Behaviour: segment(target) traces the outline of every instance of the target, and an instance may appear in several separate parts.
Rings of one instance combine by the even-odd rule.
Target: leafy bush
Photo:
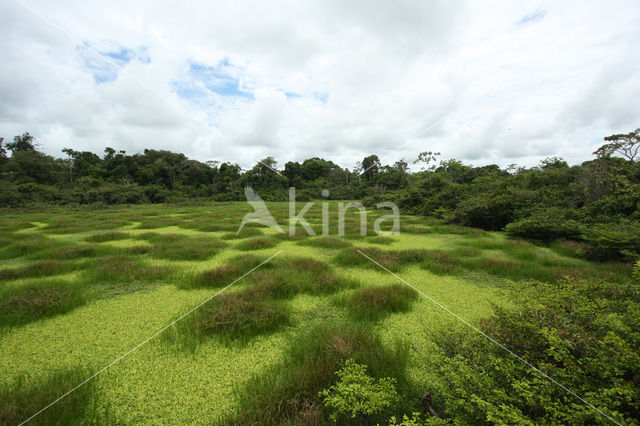
[[[587,248],[586,255],[590,258],[598,260],[609,260],[618,259],[627,261],[631,261],[640,257],[640,222],[632,222],[626,221],[614,224],[612,223],[594,225],[585,231],[584,238],[589,244]]]
[[[337,383],[329,388],[318,393],[324,404],[331,412],[330,419],[336,422],[340,419],[354,419],[358,417],[367,417],[380,412],[391,405],[397,398],[397,393],[395,387],[396,380],[392,378],[382,378],[377,380],[367,375],[367,365],[359,364],[352,359],[348,359],[336,374],[339,379]]]
[[[633,423],[640,415],[640,389],[636,384],[640,379],[640,353],[636,350],[640,345],[640,293],[637,285],[573,280],[566,280],[557,284],[535,283],[514,286],[512,308],[497,308],[494,315],[479,324],[483,331],[603,412],[622,424]],[[442,331],[434,337],[440,351],[427,361],[443,380],[438,382],[438,400],[445,399],[439,409],[463,424],[609,424],[607,418],[479,334],[473,333]]]
[[[580,239],[584,227],[574,220],[568,219],[570,212],[560,209],[553,208],[542,211],[536,213],[531,216],[509,224],[505,228],[506,232],[512,236],[541,241],[548,242],[560,239],[573,240]]]
[[[396,379],[399,397],[397,406],[392,408],[411,412],[418,408],[409,402],[418,398],[416,394],[407,395],[409,385],[405,370],[409,353],[408,345],[399,341],[392,347],[386,346],[372,328],[349,324],[311,324],[308,330],[292,337],[281,361],[253,376],[236,389],[239,407],[234,416],[225,420],[225,424],[328,424],[328,416],[320,400],[319,392],[330,386],[337,370],[349,359],[368,366],[371,376],[375,378],[392,377]],[[374,418],[369,420],[381,421],[387,417]]]

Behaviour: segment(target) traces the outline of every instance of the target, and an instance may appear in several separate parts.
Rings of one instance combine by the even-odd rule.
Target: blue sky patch
[[[284,91],[284,93],[287,98],[287,99],[291,99],[300,98],[302,95],[298,93],[292,92]]]
[[[547,12],[546,10],[539,8],[534,11],[524,16],[518,23],[518,25],[522,25],[531,23],[536,22],[541,20],[546,16]]]
[[[329,95],[328,93],[320,92],[316,92],[314,95],[315,99],[325,104],[328,102]]]
[[[221,96],[230,96],[241,97],[250,99],[254,99],[254,95],[241,87],[240,80],[237,75],[237,71],[230,63],[228,59],[224,59],[215,66],[206,66],[196,63],[191,63],[189,71],[190,77],[196,82],[200,82],[209,90]]]
[[[172,82],[172,88],[181,98],[204,107],[210,107],[216,104],[216,95],[224,97],[253,100],[255,99],[253,94],[242,86],[240,77],[241,69],[233,65],[228,58],[224,58],[214,66],[209,66],[195,62],[190,62],[187,73],[179,80]]]
[[[76,48],[83,60],[86,68],[94,76],[94,81],[98,84],[114,81],[117,77],[120,67],[122,67],[134,59],[146,64],[151,62],[151,58],[147,55],[146,48],[135,50],[120,46],[113,45],[107,48],[100,48],[86,42]]]

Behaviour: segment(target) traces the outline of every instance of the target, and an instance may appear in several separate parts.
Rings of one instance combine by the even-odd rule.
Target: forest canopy
[[[383,165],[377,155],[366,156],[351,170],[316,156],[300,162],[287,161],[282,168],[273,157],[266,157],[248,171],[233,163],[212,161],[204,163],[188,158],[183,154],[162,150],[146,149],[141,153],[130,154],[107,147],[102,154],[65,148],[63,158],[55,158],[42,152],[36,139],[28,133],[16,136],[7,144],[0,138],[0,207],[35,207],[44,205],[93,204],[178,203],[194,200],[244,201],[243,188],[250,186],[266,201],[283,201],[288,199],[288,187],[295,187],[299,201],[320,198],[322,189],[328,189],[330,199],[356,199],[371,207],[382,201],[393,201],[406,213],[435,216],[447,222],[490,230],[504,230],[513,235],[546,242],[562,239],[590,244],[583,249],[588,256],[603,259],[616,258],[633,259],[640,251],[640,163],[637,158],[640,147],[640,128],[627,134],[605,136],[603,145],[594,152],[595,159],[571,167],[561,158],[545,158],[536,167],[526,168],[513,165],[503,169],[496,165],[474,167],[454,159],[440,159],[440,153],[428,151],[420,153],[415,162],[420,165],[421,171],[411,172],[405,159],[390,165]]]

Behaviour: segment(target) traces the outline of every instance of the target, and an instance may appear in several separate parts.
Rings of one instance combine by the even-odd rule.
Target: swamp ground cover
[[[638,351],[637,326],[627,321],[638,301],[630,265],[619,263],[592,263],[575,256],[569,245],[540,246],[492,232],[443,224],[432,218],[401,216],[401,235],[376,236],[372,229],[375,218],[389,212],[368,211],[368,236],[360,236],[360,215],[355,209],[347,212],[344,237],[337,234],[337,203],[329,203],[330,235],[309,237],[299,225],[294,238],[255,224],[235,233],[249,205],[229,202],[186,207],[147,205],[99,209],[69,207],[34,211],[6,210],[0,220],[0,423],[18,424],[60,395],[233,282],[237,282],[77,391],[37,417],[39,423],[65,422],[122,424],[141,423],[330,423],[330,418],[318,394],[335,383],[338,371],[347,360],[359,361],[377,380],[392,376],[399,396],[391,407],[375,415],[347,419],[355,423],[380,422],[422,411],[421,397],[429,391],[435,409],[445,421],[503,423],[524,419],[558,419],[542,402],[501,399],[498,391],[490,397],[472,386],[511,386],[514,393],[552,385],[526,369],[514,369],[507,353],[491,351],[469,336],[467,326],[364,257],[362,252],[469,322],[522,346],[530,358],[554,369],[553,358],[567,362],[573,346],[593,340],[590,329],[601,327],[609,345],[618,345],[625,356]],[[539,348],[525,346],[508,335],[516,323],[527,334],[526,319],[503,314],[503,321],[488,320],[497,310],[528,309],[514,294],[535,296],[589,279],[604,284],[570,294],[588,307],[593,294],[616,294],[605,307],[610,314],[593,327],[574,327],[578,341],[553,333],[553,318],[549,317],[547,340],[560,343]],[[634,400],[638,371],[621,362],[617,371],[604,372],[605,382],[583,383],[567,375],[560,378],[582,388],[617,385],[616,392]],[[495,371],[483,383],[477,374],[486,364],[512,368],[522,382],[499,383]],[[601,408],[619,420],[633,418],[638,404],[613,398]],[[288,230],[288,203],[267,203],[273,216]],[[318,203],[304,216],[319,235],[322,231],[321,207]],[[607,421],[588,407],[582,414],[585,422]],[[242,276],[278,252],[277,256],[240,280]],[[479,410],[479,417],[463,417],[464,410]],[[595,312],[586,310],[577,316],[576,324]],[[566,311],[559,292],[556,309]],[[553,403],[558,394],[546,393]],[[558,353],[549,359],[550,346]]]

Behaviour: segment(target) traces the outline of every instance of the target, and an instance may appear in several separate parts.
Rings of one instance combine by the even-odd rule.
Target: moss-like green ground
[[[627,272],[621,265],[593,264],[530,243],[508,240],[504,235],[444,225],[432,219],[402,216],[400,235],[377,239],[371,230],[375,218],[389,212],[368,212],[369,237],[359,237],[359,214],[351,209],[347,215],[345,237],[337,236],[337,203],[331,203],[331,237],[308,237],[300,226],[296,238],[283,237],[272,229],[251,225],[236,238],[234,234],[249,206],[243,203],[220,203],[192,207],[141,206],[95,210],[65,208],[34,212],[5,211],[0,217],[0,309],[6,311],[0,318],[0,386],[7,390],[18,377],[26,378],[26,386],[34,386],[55,371],[78,368],[90,374],[99,370],[221,289],[222,285],[208,285],[197,275],[220,268],[215,276],[238,278],[252,267],[227,269],[248,254],[261,261],[279,252],[272,267],[257,268],[254,282],[250,275],[225,291],[243,296],[243,291],[268,279],[302,281],[298,289],[285,296],[272,294],[269,299],[289,317],[285,323],[239,336],[213,332],[185,347],[162,335],[150,341],[95,378],[92,390],[97,409],[81,413],[85,420],[107,415],[116,422],[149,424],[222,422],[237,411],[237,390],[249,377],[280,361],[289,340],[319,321],[355,321],[345,303],[353,292],[372,286],[402,285],[397,278],[366,260],[354,258],[355,249],[364,251],[429,296],[471,323],[491,314],[493,304],[507,304],[505,279],[526,285],[528,279],[556,280],[565,275],[597,276],[614,281]],[[399,337],[410,343],[411,353],[406,372],[416,383],[427,384],[439,379],[424,368],[424,361],[433,349],[432,332],[466,326],[421,295],[402,311],[391,312],[366,323],[390,343]],[[288,204],[268,203],[281,226],[287,226]],[[318,233],[321,229],[321,210],[319,201],[305,216]],[[300,263],[287,263],[287,259],[307,258],[319,261],[318,271],[327,266],[329,272],[317,273]],[[313,287],[312,280],[334,279],[337,284],[331,291]],[[55,293],[56,286],[69,286],[69,292]],[[56,404],[64,407],[66,398]]]

